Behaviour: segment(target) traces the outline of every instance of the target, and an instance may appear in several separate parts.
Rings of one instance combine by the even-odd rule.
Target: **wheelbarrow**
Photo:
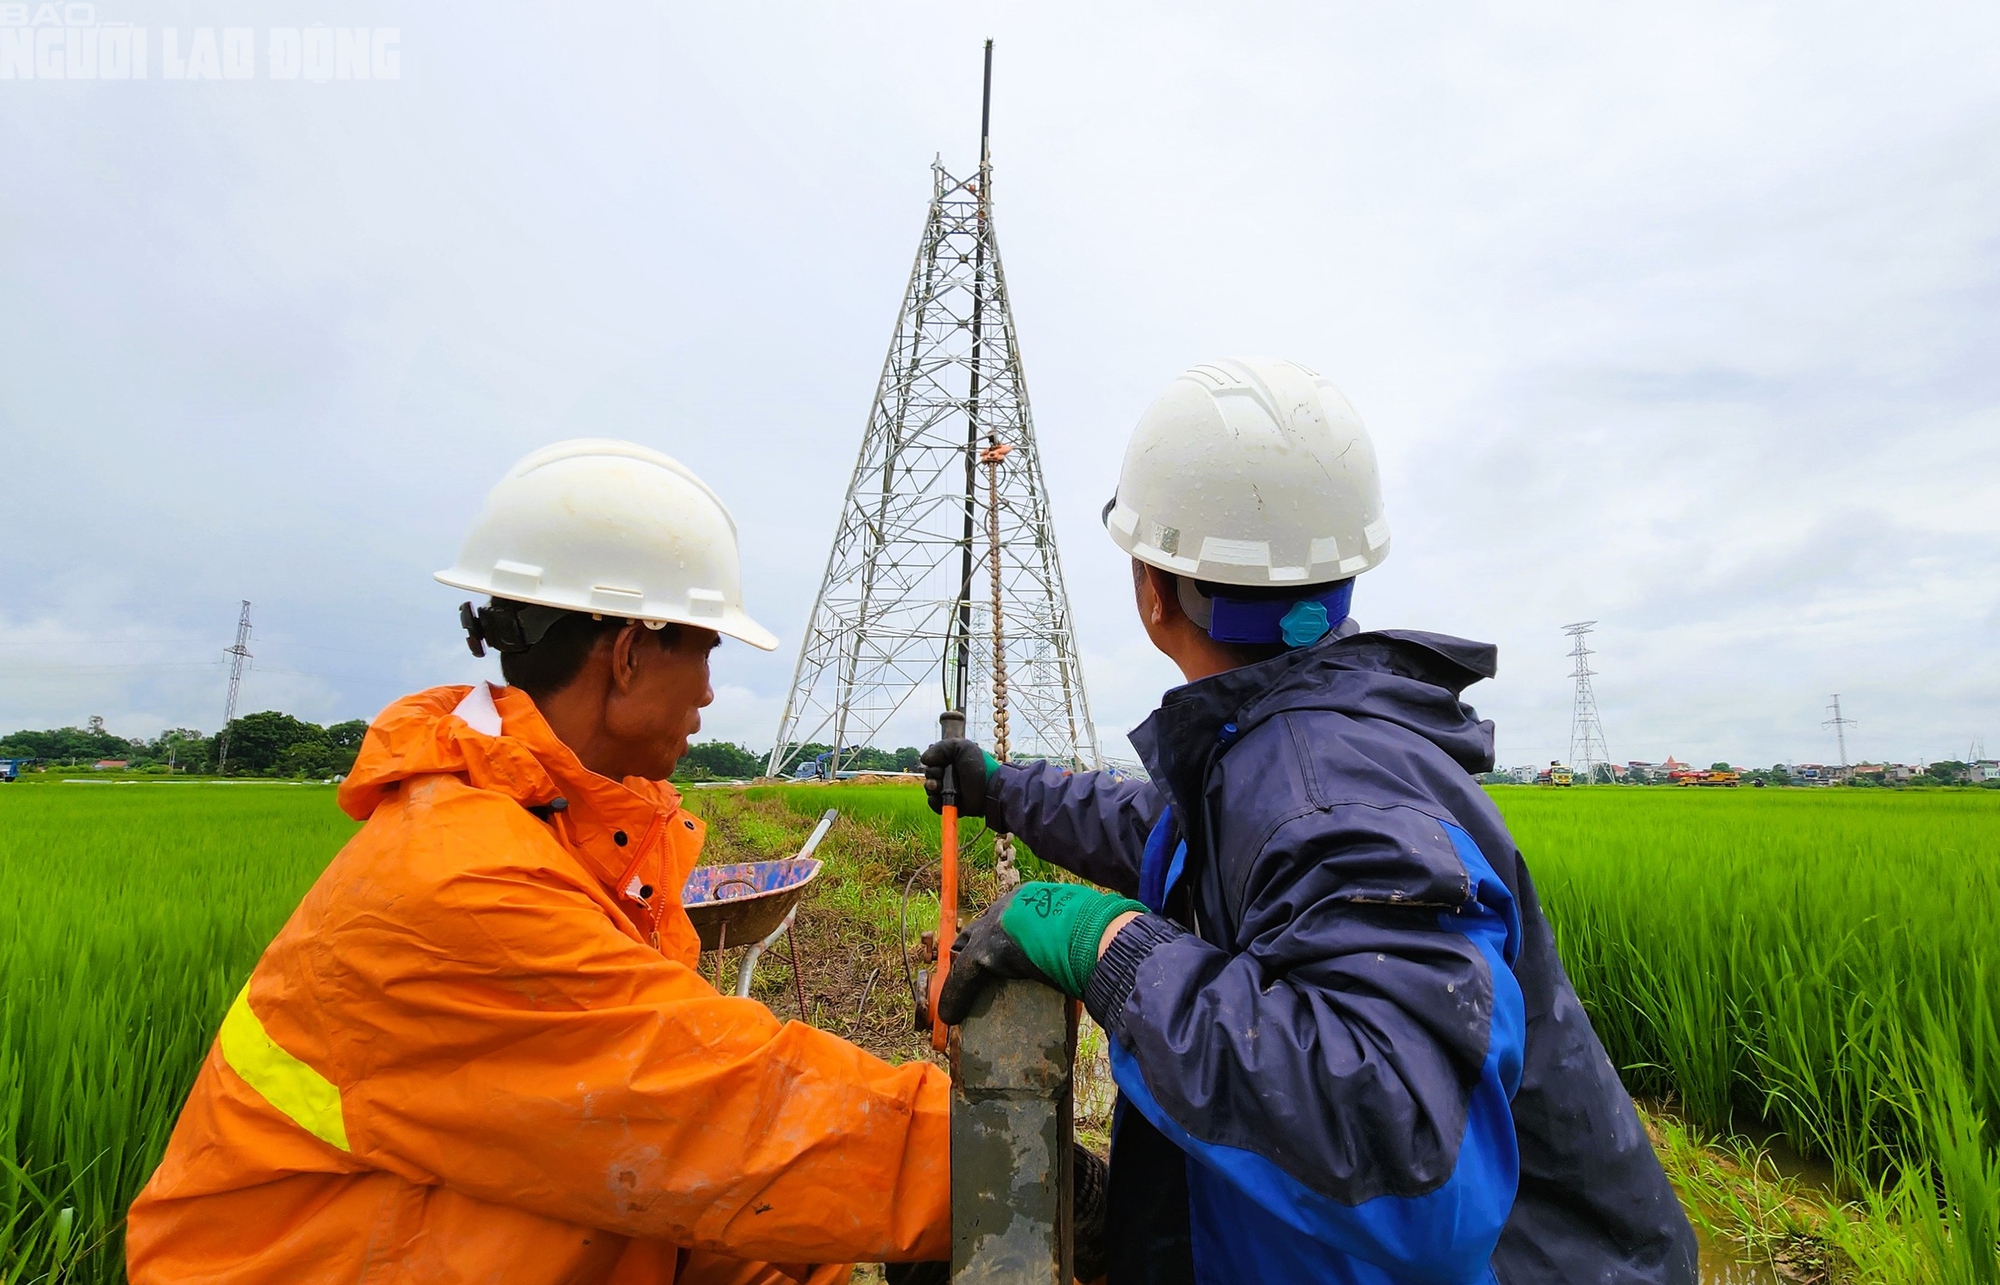
[[[796,942],[790,935],[799,903],[823,864],[812,855],[836,819],[838,810],[829,808],[796,855],[778,860],[697,866],[689,875],[681,894],[682,905],[699,934],[701,950],[716,952],[716,979],[720,982],[723,952],[735,945],[744,947],[734,994],[748,998],[757,962],[781,935],[785,937],[802,1021],[806,1013]]]

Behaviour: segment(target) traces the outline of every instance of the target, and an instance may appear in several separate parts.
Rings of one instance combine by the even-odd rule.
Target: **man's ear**
[[[638,642],[645,630],[644,626],[636,623],[628,623],[614,634],[611,641],[611,679],[614,686],[621,693],[628,692],[635,682],[640,661]]]
[[[1147,583],[1148,597],[1147,609],[1149,622],[1157,626],[1164,627],[1170,625],[1176,617],[1185,615],[1181,609],[1174,580],[1170,573],[1148,564],[1143,564]]]

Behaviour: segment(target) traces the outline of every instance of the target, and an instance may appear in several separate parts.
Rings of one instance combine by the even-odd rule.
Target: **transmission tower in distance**
[[[1857,721],[1843,716],[1840,705],[1840,694],[1832,694],[1831,702],[1828,707],[1831,717],[1823,722],[1822,727],[1832,727],[1836,733],[1840,768],[1845,769],[1849,766],[1845,744],[1845,728],[1858,725]]]
[[[979,165],[971,177],[957,178],[936,161],[928,215],[768,766],[771,775],[784,773],[811,742],[830,746],[829,775],[850,750],[868,746],[914,697],[917,709],[952,708],[968,715],[968,734],[991,743],[997,730],[1008,738],[995,752],[1095,768],[1099,762],[992,214],[989,137],[992,48],[986,44]],[[984,561],[990,591],[975,594],[975,566]]]
[[[1594,671],[1589,668],[1587,657],[1594,653],[1587,647],[1586,636],[1593,631],[1596,621],[1571,623],[1563,627],[1565,634],[1572,638],[1573,677],[1575,686],[1569,752],[1569,766],[1586,783],[1595,783],[1596,767],[1601,763],[1608,769],[1611,762],[1591,681]]]
[[[225,713],[218,746],[217,775],[225,774],[228,750],[229,730],[237,711],[241,680],[245,664],[252,657],[247,645],[251,637],[250,601],[242,600],[234,645],[224,650],[231,658]]]

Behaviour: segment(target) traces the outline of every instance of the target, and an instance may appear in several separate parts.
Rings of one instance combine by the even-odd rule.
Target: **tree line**
[[[123,738],[106,730],[102,717],[91,717],[87,726],[21,731],[0,738],[0,758],[28,759],[40,766],[66,768],[87,767],[100,761],[124,761],[129,770],[211,775],[222,760],[222,737],[187,728],[170,728],[151,738]],[[321,726],[278,711],[265,711],[234,719],[228,725],[226,775],[325,780],[351,771],[368,725],[361,719]],[[692,744],[674,772],[675,781],[745,780],[764,775],[770,756],[730,742],[715,741]],[[909,771],[917,769],[920,751],[913,746],[887,751],[871,747],[848,747],[841,755],[842,770]],[[809,763],[832,748],[829,744],[805,744],[794,761]]]
[[[673,779],[688,781],[750,779],[764,775],[770,759],[770,752],[754,753],[744,746],[723,742],[705,742],[692,745],[677,767]],[[840,770],[845,771],[918,771],[920,750],[914,747],[900,747],[890,752],[870,746],[858,747],[849,746],[840,754]],[[812,762],[833,749],[829,743],[807,743],[794,755],[790,766]]]
[[[213,774],[222,762],[222,734],[209,735],[191,728],[170,728],[151,738],[124,738],[107,731],[102,718],[93,716],[86,727],[18,731],[0,739],[0,758],[28,759],[44,767],[85,767],[100,761],[124,761],[131,771]],[[325,779],[350,771],[367,728],[365,720],[353,720],[322,726],[276,711],[263,711],[231,720],[227,729],[226,775]]]

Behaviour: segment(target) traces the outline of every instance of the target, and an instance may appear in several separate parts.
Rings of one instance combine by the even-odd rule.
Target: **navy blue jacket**
[[[1131,737],[1153,778],[1150,784],[1037,764],[1001,766],[988,785],[987,822],[1019,837],[1038,855],[1153,907],[1118,936],[1093,975],[1085,1004],[1110,1035],[1113,1072],[1121,1091],[1110,1174],[1112,1285],[1129,1282],[1560,1283],[1694,1283],[1696,1242],[1635,1113],[1564,972],[1524,862],[1493,804],[1469,775],[1492,767],[1492,727],[1458,699],[1463,687],[1494,672],[1493,647],[1420,633],[1376,632],[1335,639],[1177,688]]]

